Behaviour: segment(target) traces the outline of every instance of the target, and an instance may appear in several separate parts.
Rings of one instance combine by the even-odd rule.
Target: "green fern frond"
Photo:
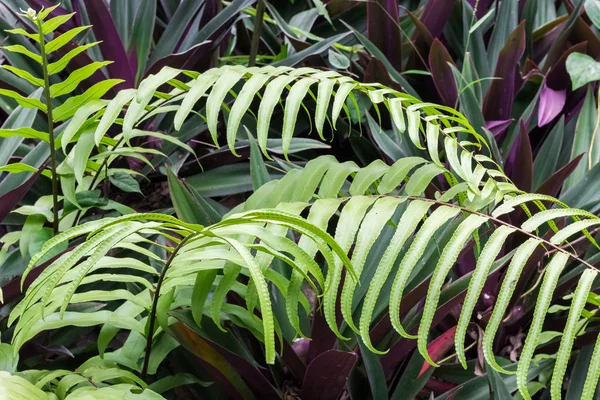
[[[586,234],[600,219],[591,213],[571,208],[550,196],[521,193],[485,151],[485,143],[461,114],[450,108],[426,103],[378,84],[364,84],[336,73],[307,68],[269,67],[261,68],[223,67],[199,74],[167,68],[141,82],[139,89],[123,92],[91,113],[95,128],[94,139],[98,144],[112,124],[122,124],[121,138],[126,142],[138,133],[136,126],[148,112],[181,102],[174,116],[175,126],[179,127],[205,95],[209,131],[218,145],[218,115],[231,89],[238,94],[231,101],[226,142],[233,151],[241,119],[264,87],[258,106],[257,135],[259,146],[264,153],[272,117],[279,100],[284,97],[283,149],[287,149],[292,141],[294,122],[306,96],[316,87],[315,124],[320,135],[328,115],[334,125],[352,93],[365,93],[373,103],[388,107],[397,131],[404,132],[415,146],[424,150],[431,160],[418,157],[404,158],[389,166],[379,160],[363,168],[352,162],[340,163],[332,157],[321,157],[307,163],[304,169],[289,171],[282,179],[262,185],[248,200],[220,222],[209,226],[190,224],[162,214],[135,214],[69,230],[41,249],[44,254],[60,242],[86,236],[87,241],[55,260],[30,286],[23,301],[11,312],[10,323],[16,321],[14,344],[17,349],[37,332],[66,324],[104,324],[109,338],[116,329],[131,329],[152,342],[154,329],[140,329],[141,321],[125,325],[123,313],[103,311],[88,314],[70,311],[68,303],[83,298],[81,284],[103,273],[96,267],[107,260],[107,248],[123,242],[144,261],[152,254],[142,246],[150,236],[163,236],[168,256],[154,291],[153,305],[146,307],[151,321],[159,302],[163,312],[175,305],[189,308],[198,323],[204,314],[219,324],[224,314],[235,313],[235,321],[264,341],[267,363],[275,362],[275,338],[281,326],[272,309],[269,286],[278,289],[287,300],[285,315],[298,335],[302,335],[297,306],[309,307],[301,288],[304,282],[311,284],[322,302],[324,315],[331,331],[344,340],[352,330],[360,333],[367,348],[379,352],[369,336],[377,304],[387,304],[393,329],[403,337],[417,337],[419,353],[435,366],[427,351],[429,331],[435,324],[435,313],[452,268],[461,251],[474,240],[482,246],[474,273],[464,278],[469,284],[457,329],[456,346],[459,362],[465,363],[464,341],[474,309],[489,271],[503,266],[496,257],[516,232],[527,239],[514,248],[490,318],[483,337],[483,354],[491,368],[506,373],[494,358],[493,345],[517,283],[533,253],[543,244],[550,256],[535,305],[534,318],[517,371],[517,383],[522,396],[527,398],[527,373],[561,273],[566,265],[582,264],[586,269],[578,286],[558,354],[553,397],[564,372],[582,307],[596,269],[561,245],[574,234]],[[403,305],[403,293],[432,275],[423,310]],[[134,299],[119,291],[100,294],[104,300],[145,308],[150,299]],[[392,230],[380,261],[366,268],[368,257],[376,241]],[[529,214],[519,227],[500,219],[517,207],[527,207]],[[246,295],[246,308],[224,304],[230,290]],[[277,259],[293,268],[289,279],[270,266]],[[556,232],[548,241],[536,233],[547,226]],[[425,191],[438,185],[448,190],[437,190],[436,199],[426,198]],[[428,270],[423,266],[439,245],[436,262]],[[325,260],[326,272],[314,262],[317,253]],[[335,315],[339,302],[344,325],[339,326]],[[494,233],[477,232],[483,225],[497,228]],[[598,369],[590,369],[589,380],[598,379]],[[41,260],[41,255],[34,257],[27,272]],[[556,230],[558,220],[568,220],[564,228]],[[110,274],[127,274],[117,265]],[[389,296],[381,292],[387,282],[391,287]],[[165,311],[158,325],[169,324]],[[193,78],[184,82],[175,79],[181,75]],[[122,122],[117,118],[127,105]],[[333,237],[326,230],[335,224]],[[300,237],[297,242],[290,239],[290,233]],[[73,118],[75,124],[89,117]],[[262,318],[253,315],[257,307]]]

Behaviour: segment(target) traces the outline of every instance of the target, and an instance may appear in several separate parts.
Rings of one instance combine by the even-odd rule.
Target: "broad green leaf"
[[[126,173],[119,172],[109,176],[109,179],[112,184],[125,192],[138,193],[142,193],[140,189],[139,184],[135,178],[131,175]]]
[[[487,56],[489,60],[489,64],[493,69],[497,67],[497,63],[500,52],[506,44],[511,33],[517,28],[518,20],[518,2],[513,0],[514,1],[506,1],[501,3],[497,11],[495,18],[494,28],[490,40],[487,51]]]
[[[39,319],[25,332],[21,332],[14,340],[13,345],[17,350],[21,347],[23,343],[43,331],[57,329],[68,326],[85,327],[106,324],[120,328],[139,332],[143,332],[143,326],[137,319],[122,317],[110,311],[97,311],[89,313],[67,312],[61,317],[58,312],[47,316],[44,319]]]
[[[250,132],[246,129],[250,144],[250,172],[252,179],[253,190],[256,191],[263,185],[271,180],[260,150],[255,139]]]
[[[36,172],[39,170],[38,169],[34,167],[27,164],[16,162],[18,163],[13,163],[0,167],[0,172],[18,173],[29,172]]]
[[[21,35],[25,36],[39,43],[39,34],[34,33],[30,33],[21,28],[17,28],[15,29],[7,29],[6,32],[14,34]]]
[[[591,82],[600,80],[600,63],[599,63],[591,57],[585,54],[575,52],[569,55],[566,62],[567,71],[571,78],[572,86],[572,90],[575,90]],[[600,5],[598,10],[600,13]]]
[[[8,372],[4,371],[0,371],[0,393],[2,393],[8,398],[14,399],[49,400],[48,395],[28,381],[20,376],[12,375]]]
[[[587,14],[592,21],[592,22],[596,27],[596,28],[600,29],[600,1],[596,0],[585,0],[584,6]]]
[[[0,343],[0,371],[4,372],[13,373],[17,372],[17,367],[19,359],[18,354],[16,356],[11,345],[7,343]]]
[[[584,177],[587,171],[597,164],[600,156],[600,138],[598,138],[597,120],[598,116],[597,104],[591,87],[588,87],[587,94],[582,108],[578,117],[575,133],[575,137],[571,153],[571,160],[583,153],[586,154],[577,167],[565,181],[563,188],[563,193]]]
[[[190,373],[178,373],[175,375],[173,375],[162,378],[150,384],[148,388],[155,392],[160,394],[168,391],[177,387],[187,385],[194,385],[209,386],[213,383],[200,380],[199,378],[194,375]]]
[[[491,393],[493,397],[492,398],[496,400],[513,400],[509,390],[497,371],[487,365],[486,368],[487,375],[490,382]]]
[[[38,131],[32,128],[26,127],[14,129],[0,129],[0,136],[5,138],[18,136],[27,139],[38,139],[47,142],[49,141],[49,136],[47,133]]]
[[[154,27],[156,19],[156,2],[151,2],[142,6],[140,5],[137,10],[134,23],[129,42],[129,48],[134,48],[137,54],[138,68],[136,74],[136,82],[139,82],[143,75],[150,52],[153,37]]]
[[[552,176],[557,169],[559,157],[563,143],[565,123],[564,116],[562,116],[545,139],[536,156],[534,162],[534,177],[533,188],[537,189],[544,181]]]

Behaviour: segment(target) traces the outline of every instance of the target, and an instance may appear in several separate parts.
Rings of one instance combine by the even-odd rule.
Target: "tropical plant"
[[[237,1],[153,1],[141,8],[137,1],[63,1],[58,7],[44,0],[8,0],[0,6],[0,26],[37,32],[35,23],[12,10],[46,6],[47,20],[66,21],[44,40],[49,42],[81,28],[63,49],[84,48],[50,83],[65,81],[76,70],[95,62],[115,61],[80,82],[66,101],[71,101],[106,77],[125,80],[109,90],[93,111],[85,106],[56,128],[57,174],[61,188],[58,236],[45,226],[52,218],[51,171],[36,172],[49,158],[49,143],[34,138],[6,137],[0,146],[2,239],[0,279],[6,303],[0,311],[3,343],[0,353],[0,393],[29,398],[129,397],[168,398],[470,398],[529,398],[591,398],[597,384],[597,267],[598,153],[579,154],[596,146],[597,111],[593,75],[598,46],[595,0],[562,3],[501,1],[353,2],[297,2]],[[3,129],[29,128],[48,133],[48,122],[37,109],[20,107],[12,97],[2,97],[0,107],[7,116]],[[0,68],[0,85],[27,100],[47,99],[28,82]],[[5,50],[0,64],[41,77],[43,68],[25,54]],[[41,58],[33,41],[20,35],[6,34],[3,46],[19,45]],[[60,50],[48,56],[52,63],[67,53]]]
[[[325,318],[331,330],[341,339],[346,339],[335,320],[338,297],[346,331],[359,333],[367,348],[378,353],[369,336],[374,311],[386,281],[392,282],[389,298],[391,325],[403,337],[417,339],[419,352],[431,365],[437,365],[428,354],[428,339],[445,282],[462,250],[471,240],[477,248],[477,268],[461,282],[469,285],[457,329],[456,348],[459,361],[466,367],[464,343],[472,313],[489,272],[510,263],[483,338],[484,356],[491,369],[510,374],[493,358],[493,341],[511,300],[512,293],[532,253],[543,244],[550,258],[541,277],[534,314],[516,372],[519,392],[528,399],[528,371],[561,273],[568,263],[583,267],[562,337],[552,380],[552,397],[559,398],[574,339],[589,318],[580,319],[597,270],[563,246],[568,238],[580,232],[594,242],[587,229],[600,223],[596,215],[570,207],[550,196],[524,193],[516,188],[491,158],[485,142],[462,115],[447,107],[424,102],[379,84],[362,84],[340,74],[310,69],[225,67],[202,74],[168,68],[142,82],[123,118],[123,136],[126,141],[143,112],[175,111],[175,127],[181,125],[197,101],[206,93],[207,125],[218,145],[216,124],[223,100],[240,79],[245,82],[229,110],[227,142],[232,151],[240,121],[260,89],[265,86],[258,109],[257,130],[258,146],[266,154],[271,115],[284,89],[288,85],[282,131],[282,147],[285,156],[292,140],[294,122],[306,96],[315,100],[315,126],[320,134],[327,118],[336,122],[348,99],[355,104],[358,93],[365,93],[376,107],[383,105],[390,111],[396,130],[405,132],[414,146],[427,153],[431,161],[418,157],[404,158],[390,166],[378,161],[364,168],[326,158],[317,158],[300,171],[292,170],[281,180],[262,186],[245,204],[249,211],[233,214],[209,226],[188,223],[164,214],[135,214],[85,223],[52,238],[31,261],[23,280],[49,250],[66,241],[85,235],[85,242],[51,262],[28,289],[24,298],[12,312],[9,324],[17,320],[13,342],[16,351],[40,331],[68,325],[103,325],[112,337],[121,328],[146,337],[147,343],[143,355],[142,378],[146,377],[154,343],[169,332],[170,308],[188,308],[199,325],[211,287],[215,286],[207,313],[219,327],[222,312],[264,341],[266,362],[275,362],[275,335],[282,322],[273,316],[268,281],[285,297],[287,318],[297,334],[303,335],[299,324],[298,305],[311,312],[301,289],[306,280],[322,297]],[[132,268],[152,275],[153,267],[138,260],[149,251],[140,245],[157,235],[164,238],[166,258],[152,296],[146,290],[136,294],[127,290],[77,291],[82,286],[99,280],[136,282],[151,289],[149,279],[125,273]],[[405,327],[417,325],[414,313],[410,323],[400,321],[401,300],[414,273],[432,274],[425,304],[421,313],[417,336],[410,334]],[[399,210],[403,212],[367,287],[363,268],[370,250],[387,224]],[[443,251],[426,272],[415,268],[437,230],[444,229]],[[69,312],[68,306],[95,299],[122,303],[115,311]],[[106,255],[114,246],[124,246],[137,254],[138,261],[115,259]],[[224,298],[231,289],[246,299],[246,309],[236,306],[225,312]],[[595,367],[590,369],[583,398],[592,398],[598,376]],[[500,218],[515,211],[520,206],[527,216],[517,226]],[[269,266],[277,258],[293,268],[289,279]],[[495,260],[508,239],[519,242],[511,252]],[[323,231],[340,208],[335,236]],[[437,184],[445,188],[432,200],[423,194]],[[155,91],[166,82],[175,87],[169,95]],[[314,260],[317,250],[326,262],[327,274]],[[359,308],[354,295],[359,282],[364,298]],[[299,217],[313,196],[317,197],[306,218]],[[392,280],[392,271],[400,251],[404,254]],[[574,221],[559,229],[556,224],[569,217]],[[181,73],[194,79],[183,82],[174,79]],[[290,231],[300,235],[298,243],[287,238]],[[154,95],[169,102],[168,107],[152,100]],[[240,286],[239,275],[248,275],[249,282]],[[101,335],[100,354],[108,340]],[[490,235],[485,226],[498,228]],[[316,95],[311,92],[311,85],[319,87]],[[548,226],[551,237],[541,235]],[[131,318],[147,311],[141,320]],[[346,255],[353,246],[351,261]],[[118,311],[128,306],[126,315]],[[352,184],[343,189],[347,178]]]
[[[49,174],[52,184],[51,203],[43,196],[33,206],[25,205],[13,211],[28,217],[22,230],[33,231],[42,227],[46,220],[52,223],[54,234],[58,233],[60,222],[66,228],[71,227],[82,216],[82,212],[96,206],[128,212],[130,208],[100,198],[96,186],[107,178],[118,187],[128,191],[139,191],[139,186],[134,179],[126,174],[136,172],[120,168],[110,168],[119,155],[135,157],[151,164],[142,153],[163,154],[153,149],[131,146],[118,136],[112,138],[107,135],[109,126],[102,126],[87,117],[91,115],[101,115],[108,100],[101,99],[109,90],[124,81],[119,79],[103,80],[93,85],[79,95],[70,97],[61,103],[60,99],[74,91],[81,83],[110,62],[93,62],[74,71],[63,81],[51,85],[50,78],[60,72],[77,56],[92,48],[96,43],[76,47],[52,63],[47,62],[49,54],[59,51],[72,39],[90,27],[73,28],[50,40],[45,39],[73,17],[73,13],[46,19],[58,6],[54,6],[37,13],[30,8],[24,15],[35,25],[37,32],[33,34],[19,28],[10,30],[9,33],[29,38],[40,45],[40,55],[21,45],[4,46],[3,50],[25,55],[40,64],[44,79],[34,76],[22,69],[7,65],[1,66],[17,77],[43,89],[43,102],[35,97],[25,97],[15,91],[1,89],[0,94],[14,99],[21,107],[36,109],[47,115],[47,133],[30,127],[23,127],[0,130],[3,138],[16,138],[15,145],[24,139],[36,139],[49,148]],[[44,166],[37,168],[26,163],[17,162],[3,166],[1,171],[12,173],[43,173]],[[137,130],[133,137],[142,136],[165,137],[159,133]],[[192,149],[175,138],[166,139],[193,153]],[[60,198],[59,183],[65,200],[62,213],[59,204]],[[60,162],[57,146],[62,147],[66,157]],[[22,251],[27,251],[26,237],[21,236]],[[123,90],[116,99],[120,101],[129,94]],[[95,144],[99,150],[97,155],[91,156]]]

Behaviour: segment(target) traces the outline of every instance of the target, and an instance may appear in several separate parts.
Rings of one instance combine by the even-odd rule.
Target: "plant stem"
[[[42,65],[44,80],[44,94],[47,110],[47,117],[50,151],[50,165],[52,177],[53,219],[53,230],[55,235],[57,234],[59,229],[58,204],[58,185],[57,166],[55,142],[54,127],[50,90],[50,83],[49,79],[47,55],[45,49],[45,40],[41,21],[38,19],[36,23],[39,33],[39,38],[42,61]]]
[[[260,42],[260,38],[262,27],[265,10],[265,2],[262,0],[258,0],[254,29],[252,37],[249,57],[248,66],[254,66],[256,62],[256,59]]]
[[[187,241],[196,235],[196,233],[192,233],[181,240],[181,241],[175,248],[173,252],[169,257],[165,265],[161,271],[155,290],[151,312],[150,311],[147,339],[146,348],[144,358],[144,362],[141,374],[141,380],[146,381],[148,370],[153,340],[154,327],[155,325],[158,302],[162,285],[167,272],[173,260],[179,251]]]

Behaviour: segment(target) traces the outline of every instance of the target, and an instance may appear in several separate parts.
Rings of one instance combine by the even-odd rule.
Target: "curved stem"
[[[44,81],[44,94],[47,110],[47,118],[49,138],[50,154],[50,161],[52,188],[53,210],[53,230],[55,235],[57,234],[59,229],[58,204],[58,185],[57,166],[55,142],[54,127],[51,99],[47,56],[45,48],[45,40],[41,21],[38,19],[36,23],[38,29]]]
[[[149,318],[149,322],[146,347],[143,366],[141,374],[141,379],[145,381],[147,377],[148,370],[153,340],[154,329],[156,318],[156,314],[161,288],[167,272],[173,260],[179,251],[188,240],[196,236],[199,233],[192,233],[181,240],[179,244],[175,248],[173,252],[168,259],[160,274],[154,295],[152,307]]]

